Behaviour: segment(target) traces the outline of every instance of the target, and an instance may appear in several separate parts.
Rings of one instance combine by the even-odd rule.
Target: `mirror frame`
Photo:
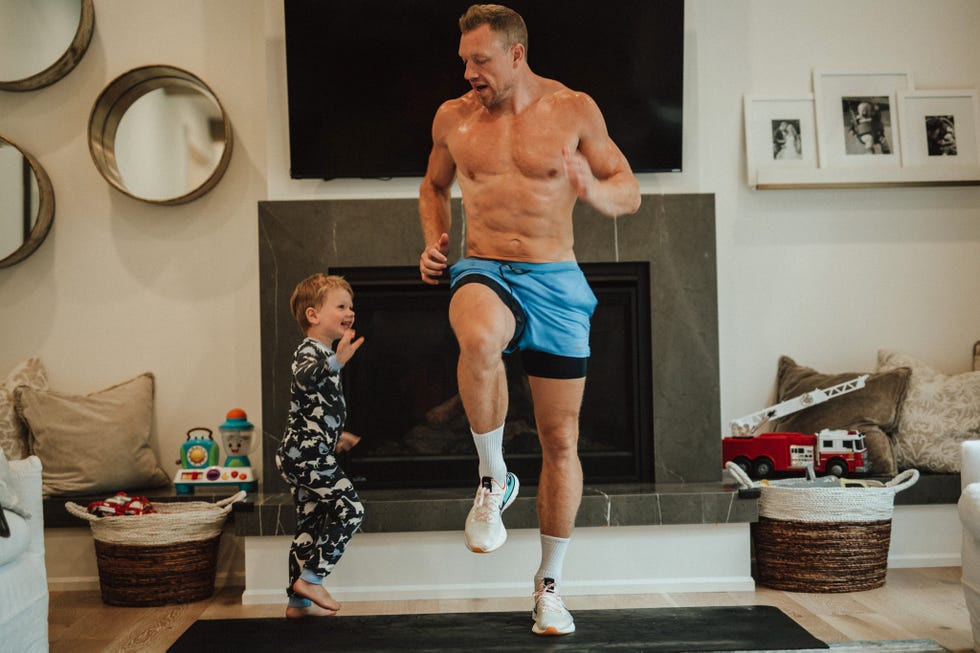
[[[233,149],[233,134],[231,122],[223,106],[217,96],[203,80],[188,71],[169,65],[149,65],[130,70],[109,83],[97,99],[90,114],[88,130],[90,152],[97,169],[112,186],[129,197],[152,204],[171,205],[189,202],[205,194],[215,186],[227,170]],[[224,129],[225,148],[212,174],[199,186],[180,196],[164,199],[147,198],[135,194],[127,188],[117,167],[115,152],[115,139],[119,124],[128,108],[146,94],[157,89],[173,85],[205,92],[215,100],[220,111]]]
[[[78,28],[72,41],[61,57],[45,69],[33,75],[17,80],[0,80],[0,90],[13,91],[18,92],[36,90],[50,85],[64,77],[74,69],[83,57],[87,50],[94,32],[95,13],[93,0],[81,0],[81,10]]]
[[[14,142],[0,134],[0,140],[16,148],[29,164],[36,178],[38,186],[38,213],[29,237],[15,250],[8,256],[0,260],[0,268],[11,266],[27,258],[40,246],[50,231],[54,219],[55,201],[53,186],[49,177],[37,159],[27,152]]]

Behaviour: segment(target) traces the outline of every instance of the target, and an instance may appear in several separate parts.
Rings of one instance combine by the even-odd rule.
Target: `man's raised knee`
[[[492,333],[485,331],[471,330],[456,333],[457,341],[461,351],[467,355],[490,359],[495,359],[500,358],[504,347],[501,343],[500,338],[496,337]]]

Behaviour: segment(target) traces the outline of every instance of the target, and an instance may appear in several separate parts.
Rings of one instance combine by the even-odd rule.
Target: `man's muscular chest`
[[[558,177],[562,169],[562,146],[576,147],[577,143],[571,134],[559,124],[548,121],[537,115],[522,115],[492,118],[474,116],[461,122],[449,137],[447,143],[460,174],[475,181],[484,176],[515,175],[532,179],[548,179]]]

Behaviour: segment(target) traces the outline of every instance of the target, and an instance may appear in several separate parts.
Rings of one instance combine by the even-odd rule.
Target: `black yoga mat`
[[[193,624],[169,650],[177,653],[215,650],[256,652],[296,650],[311,653],[318,651],[350,651],[430,653],[449,651],[487,652],[494,651],[574,652],[601,651],[655,652],[785,650],[830,648],[809,634],[778,608],[767,606],[584,610],[573,610],[577,632],[556,638],[532,635],[530,612],[510,612],[328,617],[288,620],[284,618],[200,620]]]

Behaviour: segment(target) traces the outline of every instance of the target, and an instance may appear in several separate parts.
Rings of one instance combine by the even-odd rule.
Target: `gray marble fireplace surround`
[[[586,487],[578,526],[747,522],[756,519],[755,501],[739,500],[731,485],[723,484],[721,471],[714,196],[710,194],[644,195],[639,213],[610,220],[581,204],[575,210],[576,253],[580,263],[646,261],[650,267],[654,483]],[[261,491],[251,503],[236,505],[236,529],[243,535],[293,534],[294,518],[287,489],[276,473],[273,457],[283,430],[288,406],[291,355],[301,336],[287,306],[294,284],[311,273],[337,267],[416,265],[423,244],[415,199],[352,200],[267,201],[258,203],[260,267],[264,477]],[[472,499],[472,488],[362,491],[367,516],[363,526],[365,532],[459,530]],[[535,528],[534,487],[526,487],[508,514],[508,527]],[[459,258],[462,235],[459,200],[454,200],[450,260]]]

